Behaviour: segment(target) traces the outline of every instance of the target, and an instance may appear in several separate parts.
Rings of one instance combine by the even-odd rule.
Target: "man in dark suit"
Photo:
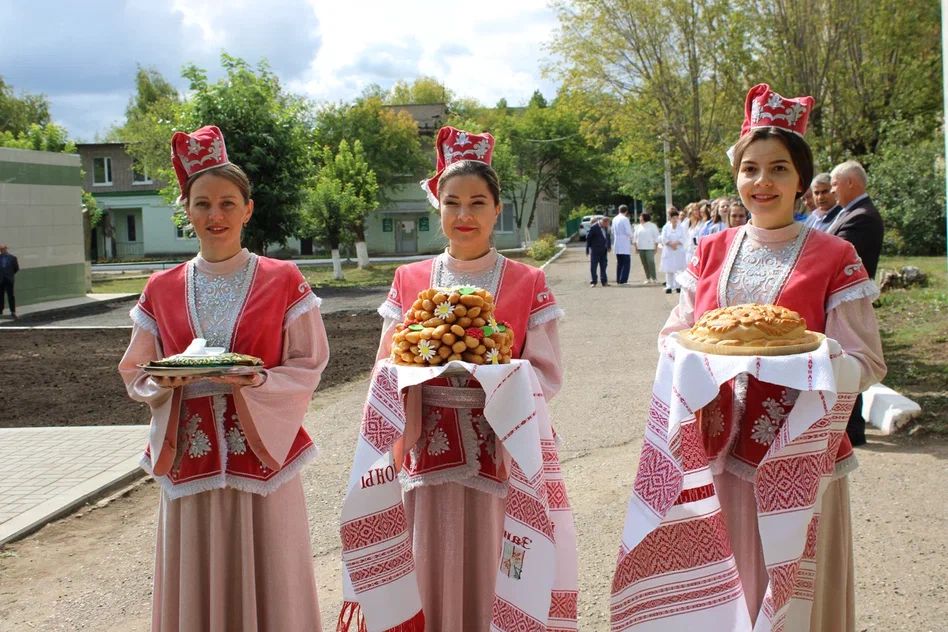
[[[845,239],[853,244],[871,279],[875,276],[883,240],[883,224],[881,216],[866,192],[866,172],[857,161],[847,161],[835,167],[831,174],[831,188],[842,208],[827,232]]]
[[[586,240],[586,253],[590,258],[591,287],[595,287],[597,283],[597,266],[599,271],[599,276],[603,287],[608,286],[606,271],[608,260],[608,253],[611,249],[611,237],[607,218],[602,216],[596,224],[589,229]]]
[[[831,172],[831,188],[841,209],[826,232],[844,239],[852,243],[863,263],[870,278],[874,278],[881,251],[884,229],[881,216],[866,192],[866,172],[857,161],[848,161],[836,166]],[[859,394],[847,426],[847,433],[853,445],[857,446],[865,444],[865,421],[862,416],[862,398]]]
[[[8,252],[6,244],[0,243],[0,315],[3,311],[5,306],[5,297],[8,301],[11,315],[13,319],[17,319],[14,292],[14,279],[15,275],[19,270],[18,261],[16,257]]]

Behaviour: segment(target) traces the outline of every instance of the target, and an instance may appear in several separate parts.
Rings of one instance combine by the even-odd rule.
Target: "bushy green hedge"
[[[943,128],[933,129],[922,120],[910,121],[897,119],[884,125],[883,140],[876,154],[867,160],[869,175],[868,192],[883,217],[885,232],[883,247],[883,254],[921,256],[945,254],[946,244],[944,136]]]
[[[538,261],[544,261],[555,255],[558,249],[555,235],[550,234],[546,234],[539,237],[530,247],[528,251],[531,257]]]

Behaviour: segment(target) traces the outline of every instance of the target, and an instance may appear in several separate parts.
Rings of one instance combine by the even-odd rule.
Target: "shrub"
[[[557,252],[558,248],[555,235],[551,234],[544,234],[533,243],[528,250],[529,255],[538,261],[544,261],[552,257]]]
[[[869,168],[868,192],[879,209],[884,221],[885,230],[883,253],[893,255],[942,255],[945,251],[945,177],[943,131],[940,127],[933,131],[924,120],[909,121],[897,119],[884,125],[884,138],[877,153],[867,160]]]

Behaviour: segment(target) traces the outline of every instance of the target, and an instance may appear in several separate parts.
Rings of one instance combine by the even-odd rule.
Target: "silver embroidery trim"
[[[735,305],[749,302],[767,304],[775,303],[797,263],[810,229],[802,226],[799,234],[790,245],[776,250],[765,244],[751,247],[746,239],[746,227],[741,227],[730,248],[722,271],[718,281],[718,300],[719,306]],[[760,258],[766,258],[767,262],[762,262]]]
[[[489,271],[471,274],[457,274],[449,270],[445,264],[447,254],[442,254],[436,257],[432,267],[431,280],[431,287],[451,288],[461,286],[470,286],[482,288],[488,291],[495,297],[495,305],[499,299],[498,290],[506,261],[505,257],[498,254],[494,265]]]
[[[252,253],[245,267],[232,275],[222,276],[205,274],[198,271],[194,259],[188,262],[186,272],[187,299],[191,325],[197,337],[206,339],[209,346],[220,346],[229,351],[238,319],[244,308],[255,275],[258,256]]]
[[[865,298],[875,301],[880,295],[880,290],[872,280],[867,279],[857,284],[834,293],[829,296],[825,309],[827,313],[845,302],[853,301]]]
[[[320,307],[322,300],[310,291],[309,295],[301,299],[288,310],[284,318],[284,326],[288,326],[305,313]]]
[[[129,315],[133,323],[134,324],[147,331],[157,338],[160,338],[159,330],[156,321],[136,304],[130,311]]]
[[[232,386],[229,384],[223,384],[204,380],[200,381],[187,383],[183,388],[182,399],[186,400],[209,396],[228,395],[232,395]]]
[[[166,476],[155,476],[149,459],[144,454],[139,463],[140,467],[158,481],[163,491],[169,499],[175,499],[216,489],[231,488],[245,492],[265,496],[275,491],[293,478],[299,475],[300,470],[308,463],[314,460],[318,454],[318,450],[314,444],[304,450],[295,460],[281,469],[276,475],[265,481],[246,478],[238,475],[221,473],[201,480],[176,485]]]
[[[424,385],[422,391],[422,405],[449,408],[483,408],[487,397],[481,388],[463,388],[439,386],[430,386]]]
[[[528,321],[527,329],[531,329],[551,321],[560,319],[566,316],[563,309],[556,305],[550,305],[531,315]]]
[[[390,303],[386,300],[377,310],[378,314],[384,319],[396,321],[401,321],[404,315]]]

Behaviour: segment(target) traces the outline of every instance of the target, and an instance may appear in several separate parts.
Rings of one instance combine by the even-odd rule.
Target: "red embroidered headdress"
[[[433,177],[422,181],[421,185],[427,194],[429,201],[435,208],[439,208],[438,193],[438,182],[446,167],[455,162],[466,160],[476,160],[490,165],[494,146],[494,138],[490,133],[474,134],[451,127],[445,126],[440,129],[436,139],[437,171]]]
[[[172,149],[172,161],[182,192],[188,179],[195,174],[203,171],[229,163],[223,136],[219,128],[215,126],[204,126],[191,133],[177,132],[173,135],[171,143]]]
[[[814,105],[814,99],[810,96],[806,96],[794,98],[785,98],[770,89],[768,84],[762,83],[756,85],[749,90],[745,103],[745,117],[741,131],[741,138],[755,128],[774,126],[792,132],[802,137],[805,133],[808,121],[808,116]]]

